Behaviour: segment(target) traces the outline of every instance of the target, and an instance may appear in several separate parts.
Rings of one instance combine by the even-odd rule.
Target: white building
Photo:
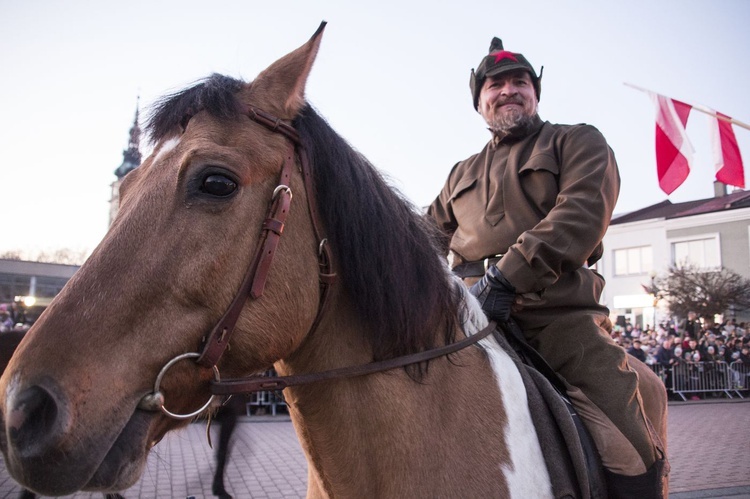
[[[610,308],[613,320],[626,318],[643,326],[657,324],[669,318],[666,308],[654,307],[653,297],[644,290],[643,285],[649,285],[654,275],[665,276],[671,264],[687,262],[704,269],[723,267],[750,279],[750,191],[741,191],[726,195],[723,184],[718,184],[713,198],[674,204],[667,200],[634,212],[614,217],[604,239],[605,252],[596,269],[607,279],[602,302]],[[737,322],[750,320],[750,311],[738,311],[736,315]]]

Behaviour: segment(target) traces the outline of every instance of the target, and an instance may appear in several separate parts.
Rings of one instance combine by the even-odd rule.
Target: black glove
[[[514,286],[506,279],[494,264],[487,271],[485,275],[475,284],[469,290],[478,300],[483,310],[489,319],[498,322],[508,322],[512,308],[516,295]]]

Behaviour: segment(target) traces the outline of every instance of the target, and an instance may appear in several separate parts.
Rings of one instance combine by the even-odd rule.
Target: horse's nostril
[[[34,386],[25,390],[16,398],[13,408],[8,415],[7,425],[11,442],[18,450],[21,455],[33,454],[40,448],[46,447],[50,439],[54,439],[58,432],[54,430],[58,425],[58,407],[54,398],[49,392],[38,386]]]

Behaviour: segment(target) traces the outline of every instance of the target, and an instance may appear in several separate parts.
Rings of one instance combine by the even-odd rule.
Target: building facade
[[[688,263],[702,269],[728,269],[746,278],[750,278],[750,192],[741,191],[726,195],[721,186],[713,198],[674,204],[667,200],[631,213],[614,217],[604,239],[605,255],[596,266],[607,282],[602,300],[610,309],[613,320],[628,318],[634,324],[653,326],[671,318],[663,305],[654,303],[654,297],[643,288],[650,286],[654,277],[666,275],[671,265]],[[729,316],[734,313],[738,322],[750,320],[750,311],[728,311]]]
[[[53,297],[57,295],[62,288],[78,269],[78,265],[64,265],[60,264],[0,259],[0,303],[9,304],[15,301],[23,301],[28,297],[32,297],[34,301],[33,305],[46,306]]]

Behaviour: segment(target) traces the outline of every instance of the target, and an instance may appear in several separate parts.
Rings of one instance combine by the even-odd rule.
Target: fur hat
[[[489,76],[495,76],[507,72],[521,69],[529,73],[535,89],[537,100],[540,98],[543,67],[541,68],[538,76],[531,65],[522,54],[504,50],[501,38],[494,37],[489,48],[489,54],[483,58],[476,70],[472,69],[470,79],[470,86],[475,110],[478,109],[478,101],[480,92],[485,80]]]

